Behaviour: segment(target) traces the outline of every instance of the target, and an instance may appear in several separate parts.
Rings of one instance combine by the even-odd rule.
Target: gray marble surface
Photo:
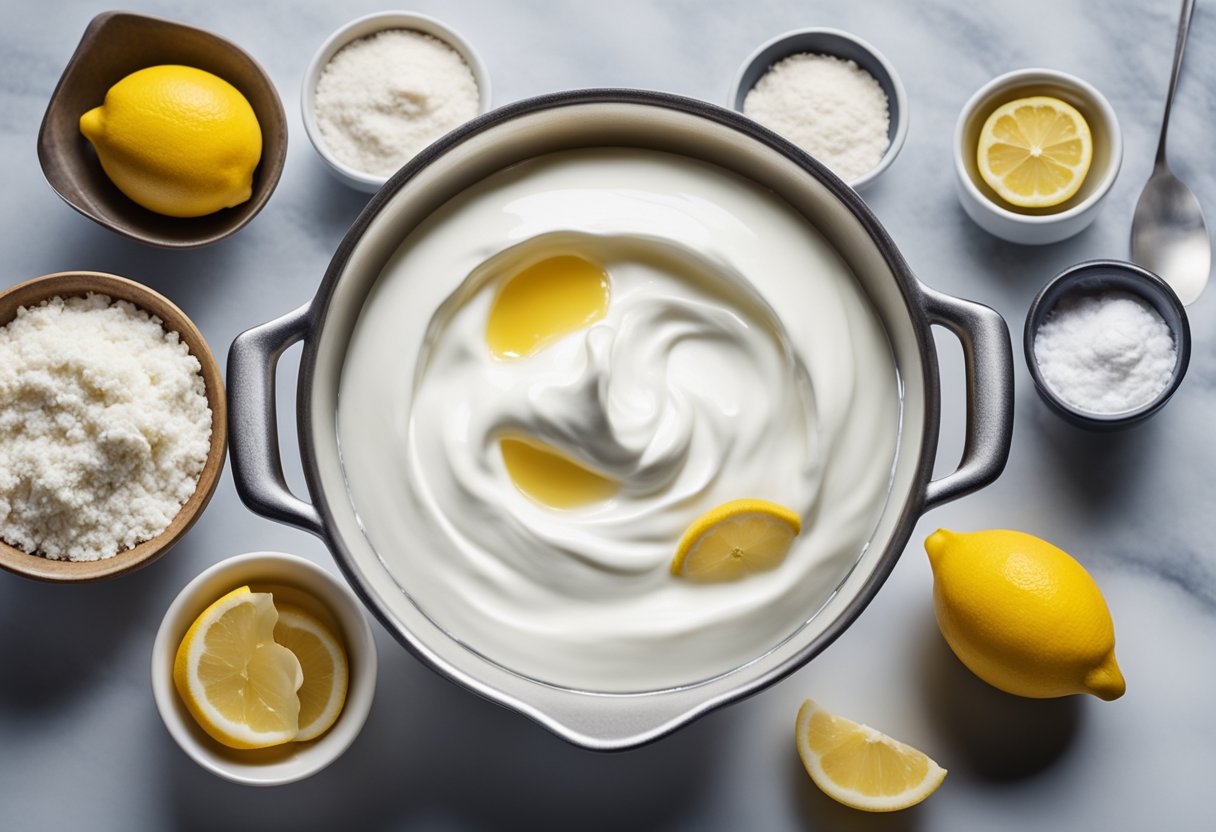
[[[375,624],[381,659],[377,696],[366,730],[343,758],[311,781],[260,791],[221,782],[195,766],[171,741],[152,705],[147,666],[155,628],[176,591],[207,565],[239,552],[266,549],[296,552],[334,568],[324,546],[309,536],[255,517],[241,506],[227,472],[206,515],[171,555],[145,571],[95,586],[47,586],[0,573],[0,828],[7,830],[628,828],[898,830],[1211,829],[1210,784],[1216,769],[1216,711],[1211,701],[1216,645],[1216,513],[1211,507],[1216,450],[1216,291],[1191,308],[1194,350],[1189,376],[1170,406],[1143,426],[1119,435],[1090,435],[1062,424],[1038,402],[1018,352],[1016,430],[1009,468],[996,486],[926,516],[888,583],[862,618],[819,658],[780,685],[640,751],[606,757],[567,746],[527,720],[474,697],[423,668]],[[722,102],[739,63],[761,41],[788,28],[831,24],[876,43],[900,70],[908,90],[913,122],[903,154],[867,197],[921,279],[942,290],[988,303],[1005,315],[1017,337],[1032,294],[1055,272],[1083,258],[1126,256],[1132,207],[1151,166],[1178,11],[1174,0],[963,2],[959,0],[824,0],[548,2],[544,0],[418,0],[407,5],[450,22],[480,49],[492,73],[496,105],[556,89],[609,85],[655,88]],[[199,325],[222,361],[235,334],[307,301],[364,197],[330,179],[304,136],[297,106],[299,83],[312,52],[333,28],[380,5],[363,2],[132,2],[133,9],[191,22],[233,38],[260,60],[276,81],[289,113],[291,145],[282,182],[265,211],[236,238],[197,252],[151,250],[112,235],[62,205],[39,174],[34,141],[47,98],[89,19],[104,8],[77,0],[36,3],[4,1],[0,13],[0,286],[72,267],[110,271],[146,282],[176,301]],[[1112,704],[1085,697],[1035,702],[1002,695],[974,679],[946,651],[932,618],[929,568],[918,541],[939,525],[960,529],[1015,527],[1046,537],[1078,556],[1098,579],[1113,610],[1128,694]],[[969,222],[954,197],[949,145],[955,114],[972,91],[997,73],[1034,64],[1076,72],[1106,93],[1122,121],[1126,147],[1124,168],[1095,227],[1065,243],[1037,250],[989,238]],[[951,771],[940,792],[916,809],[890,816],[864,816],[831,803],[805,778],[792,744],[796,706],[808,696],[924,748]],[[1173,163],[1216,219],[1216,167],[1210,163],[1216,119],[1216,6],[1200,1],[1171,131]],[[941,336],[944,417],[940,470],[949,470],[962,447],[961,350]],[[280,377],[280,397],[292,401],[294,354]],[[286,420],[283,440],[290,449],[295,428]]]

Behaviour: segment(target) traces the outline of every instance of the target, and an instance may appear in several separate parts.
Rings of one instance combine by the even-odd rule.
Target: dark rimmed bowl
[[[776,36],[757,47],[739,68],[728,96],[727,106],[742,114],[745,100],[749,92],[774,64],[795,54],[814,53],[852,61],[876,79],[887,97],[889,117],[888,145],[878,163],[870,170],[848,183],[853,189],[863,189],[890,167],[905,143],[909,124],[908,100],[902,81],[890,61],[870,43],[846,31],[830,28],[815,27],[789,31]]]
[[[1177,390],[1189,365],[1191,346],[1190,330],[1185,308],[1175,293],[1160,277],[1141,267],[1128,262],[1111,260],[1093,260],[1074,265],[1053,278],[1037,295],[1029,308],[1024,329],[1024,345],[1025,359],[1038,394],[1050,409],[1070,423],[1083,428],[1100,431],[1118,430],[1140,423],[1161,409]],[[1123,291],[1141,298],[1152,305],[1170,329],[1176,348],[1176,361],[1170,383],[1151,400],[1138,408],[1116,413],[1096,413],[1070,404],[1054,392],[1042,377],[1034,351],[1034,342],[1038,329],[1060,301],[1068,297],[1101,293],[1109,291]]]
[[[113,300],[123,300],[160,319],[165,330],[176,332],[198,361],[212,418],[212,428],[207,456],[194,491],[161,534],[108,558],[92,561],[54,560],[32,554],[0,541],[0,568],[29,578],[58,583],[79,583],[111,578],[148,565],[166,553],[193,525],[202,514],[213,495],[225,462],[228,438],[226,393],[219,366],[207,342],[192,321],[169,299],[141,284],[119,276],[94,272],[75,271],[41,276],[0,291],[0,326],[6,325],[16,317],[19,308],[37,305],[53,297],[76,297],[95,293],[107,295]]]
[[[210,245],[238,231],[258,214],[277,186],[286,157],[287,127],[282,103],[268,75],[247,53],[231,42],[201,29],[159,18],[123,12],[106,12],[95,17],[90,23],[50,99],[38,136],[38,157],[48,183],[69,206],[108,229],[145,244],[172,249],[184,249]],[[249,100],[262,130],[263,153],[253,178],[252,196],[244,203],[201,218],[175,218],[152,212],[129,199],[107,178],[92,147],[79,131],[79,116],[102,103],[109,88],[133,71],[160,64],[182,64],[208,71],[231,83]]]

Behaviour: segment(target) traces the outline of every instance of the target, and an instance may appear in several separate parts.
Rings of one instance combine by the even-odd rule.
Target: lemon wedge
[[[981,177],[1002,199],[1015,206],[1029,208],[1040,208],[1060,205],[1078,192],[1089,170],[1093,154],[1092,134],[1086,120],[1076,108],[1061,100],[1045,95],[1014,100],[998,107],[988,118],[981,129],[977,153],[977,165]]]
[[[800,518],[795,512],[778,504],[758,499],[742,499],[725,503],[703,514],[685,531],[671,565],[672,574],[698,581],[723,581],[736,580],[751,572],[773,569],[782,562],[801,528]]]
[[[298,692],[299,703],[298,732],[294,738],[298,742],[314,739],[327,731],[336,721],[344,706],[348,685],[348,665],[346,653],[340,640],[325,624],[302,609],[281,603],[278,607],[279,616],[273,632],[275,641],[290,650],[298,659],[303,673],[303,683]]]
[[[806,770],[815,784],[831,798],[850,807],[871,812],[888,812],[907,808],[923,801],[940,786],[947,772],[925,754],[869,727],[826,712],[808,698],[799,709],[796,724],[797,748]]]
[[[285,743],[297,738],[300,703],[297,693],[304,680],[301,664],[292,651],[276,643],[273,636],[278,615],[270,593],[254,593],[245,585],[216,600],[190,626],[177,651],[173,673],[175,687],[187,707],[202,728],[218,742],[236,749],[264,748]]]

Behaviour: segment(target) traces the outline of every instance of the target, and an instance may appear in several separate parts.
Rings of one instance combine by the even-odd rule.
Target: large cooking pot
[[[694,100],[651,92],[605,90],[564,93],[527,100],[493,111],[436,142],[395,175],[371,201],[341,243],[312,303],[240,335],[231,347],[228,374],[232,459],[238,493],[255,513],[311,531],[325,540],[350,583],[390,632],[427,664],[475,692],[528,715],[571,742],[593,749],[622,749],[654,740],[712,709],[747,696],[793,672],[821,651],[857,617],[890,573],[921,513],[991,483],[1004,468],[1011,440],[1013,391],[1011,342],[1004,320],[990,308],[935,292],[918,281],[863,200],[822,165],[781,138],[736,113]],[[784,643],[734,671],[699,684],[646,693],[612,694],[567,689],[533,680],[480,656],[435,625],[396,583],[363,536],[344,482],[336,430],[337,391],[349,338],[369,290],[401,240],[449,198],[504,167],[553,151],[604,146],[640,147],[681,154],[731,170],[779,194],[824,234],[851,268],[885,328],[901,380],[903,411],[891,493],[867,548],[822,609]],[[960,467],[941,479],[931,480],[939,429],[939,377],[931,326],[945,326],[963,342],[967,378],[967,434]],[[310,500],[295,497],[285,485],[278,448],[274,392],[275,364],[285,347],[304,340],[297,396],[298,436]]]

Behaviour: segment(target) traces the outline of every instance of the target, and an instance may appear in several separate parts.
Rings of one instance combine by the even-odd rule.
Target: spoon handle
[[[1166,158],[1166,144],[1168,127],[1172,105],[1180,73],[1184,49],[1188,36],[1195,5],[1195,0],[1183,0],[1178,29],[1172,70],[1165,105],[1159,142],[1156,157],[1156,164],[1164,167]]]

